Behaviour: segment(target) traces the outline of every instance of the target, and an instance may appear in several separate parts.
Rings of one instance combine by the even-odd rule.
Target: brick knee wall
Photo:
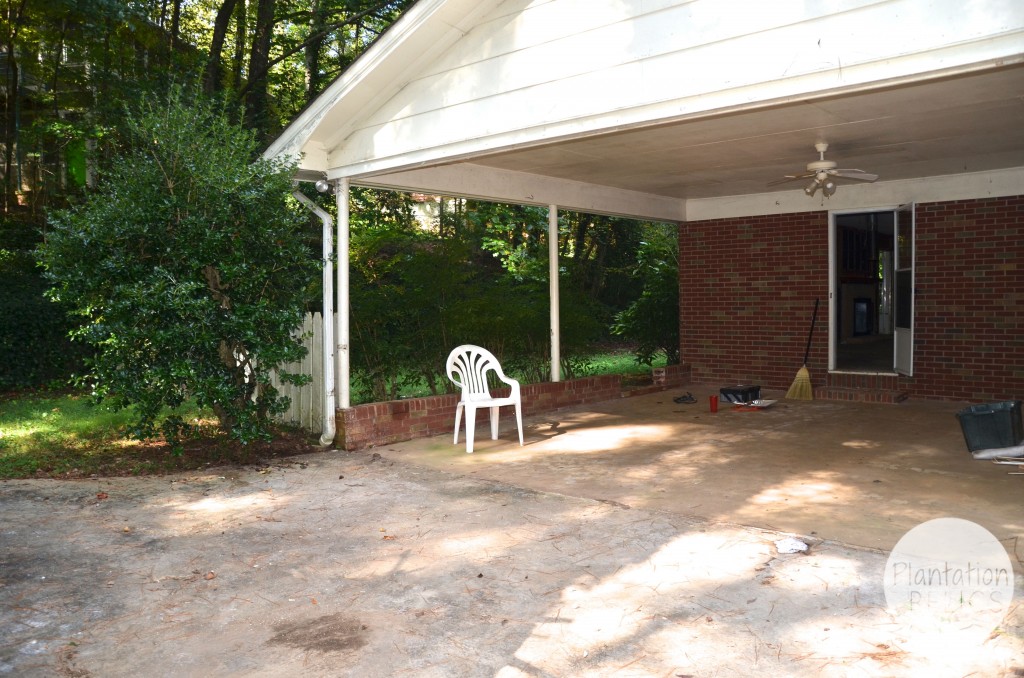
[[[336,411],[337,436],[335,442],[338,447],[351,451],[419,438],[453,433],[455,412],[459,397],[456,393],[362,405]],[[623,392],[621,378],[617,375],[605,375],[558,382],[545,382],[521,385],[523,415],[527,416],[616,399],[624,396],[673,388],[690,382],[690,370],[688,365],[676,365],[663,368],[655,374],[652,386]],[[506,395],[507,391],[494,391],[494,395]]]

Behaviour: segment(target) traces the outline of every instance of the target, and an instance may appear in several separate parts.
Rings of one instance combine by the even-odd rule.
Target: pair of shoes
[[[673,399],[674,402],[678,404],[692,404],[697,402],[695,398],[689,391],[685,395],[679,396]]]

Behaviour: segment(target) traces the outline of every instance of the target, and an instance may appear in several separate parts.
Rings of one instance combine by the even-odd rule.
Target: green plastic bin
[[[980,450],[1020,446],[1024,441],[1024,425],[1022,425],[1021,410],[1022,402],[1018,400],[985,404],[973,405],[957,413],[957,414],[968,449],[972,452]]]

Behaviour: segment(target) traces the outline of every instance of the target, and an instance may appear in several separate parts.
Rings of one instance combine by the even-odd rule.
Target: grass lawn
[[[194,408],[183,416],[197,426],[198,436],[183,443],[179,450],[175,450],[163,440],[139,441],[131,439],[125,432],[132,415],[127,409],[116,413],[104,405],[95,405],[84,395],[39,391],[0,397],[0,478],[25,478],[40,477],[65,478],[151,474],[200,469],[210,466],[229,464],[257,464],[270,457],[309,451],[310,441],[303,433],[283,428],[272,443],[256,443],[244,446],[227,439],[216,427],[215,422]]]
[[[95,405],[85,394],[34,391],[14,394],[0,394],[0,478],[73,478],[164,473],[203,469],[211,466],[261,464],[270,458],[313,451],[313,436],[285,427],[278,429],[272,442],[242,445],[230,440],[219,431],[213,418],[195,408],[182,414],[186,421],[195,423],[198,435],[175,450],[163,440],[139,441],[131,439],[125,431],[133,416],[130,410],[115,412],[107,405]],[[585,375],[622,374],[625,385],[649,380],[650,367],[637,364],[631,351],[624,349],[606,349],[588,360]],[[427,394],[407,393],[406,397]],[[664,366],[663,359],[653,366]]]
[[[591,358],[589,369],[586,376],[592,376],[610,374],[618,374],[623,375],[623,383],[650,381],[652,368],[665,367],[667,362],[665,355],[659,355],[650,366],[638,364],[632,350],[625,348],[621,348],[596,355]]]

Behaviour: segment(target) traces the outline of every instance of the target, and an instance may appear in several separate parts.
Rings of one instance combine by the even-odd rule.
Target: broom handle
[[[807,342],[803,364],[806,366],[809,355],[814,328],[816,320],[820,299],[816,299],[813,315]]]

